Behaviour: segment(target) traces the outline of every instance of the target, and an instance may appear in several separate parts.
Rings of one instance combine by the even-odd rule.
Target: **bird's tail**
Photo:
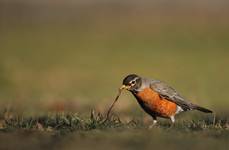
[[[213,113],[213,111],[203,107],[193,104],[192,105],[192,109],[194,109],[202,112],[209,113]]]

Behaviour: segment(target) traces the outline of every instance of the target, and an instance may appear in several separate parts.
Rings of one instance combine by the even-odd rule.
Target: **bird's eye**
[[[131,85],[135,85],[136,83],[136,81],[134,80],[130,82]]]

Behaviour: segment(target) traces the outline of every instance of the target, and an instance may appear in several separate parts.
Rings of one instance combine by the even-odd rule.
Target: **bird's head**
[[[141,87],[142,82],[141,77],[137,76],[139,75],[133,74],[131,74],[127,76],[123,79],[123,84],[120,89],[122,90],[125,89],[129,91],[133,91],[131,92],[135,91]]]

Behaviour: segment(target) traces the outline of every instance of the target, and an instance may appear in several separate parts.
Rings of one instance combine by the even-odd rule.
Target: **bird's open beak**
[[[130,89],[130,86],[122,85],[120,88],[120,90],[125,90],[123,89],[128,90]]]

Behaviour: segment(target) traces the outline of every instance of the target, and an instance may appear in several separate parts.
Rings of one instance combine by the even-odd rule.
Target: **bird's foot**
[[[167,129],[173,129],[175,127],[175,123],[170,123],[169,125],[168,123]]]
[[[152,124],[147,128],[150,129],[154,128],[157,124],[157,120],[155,120],[154,119],[153,124]]]

